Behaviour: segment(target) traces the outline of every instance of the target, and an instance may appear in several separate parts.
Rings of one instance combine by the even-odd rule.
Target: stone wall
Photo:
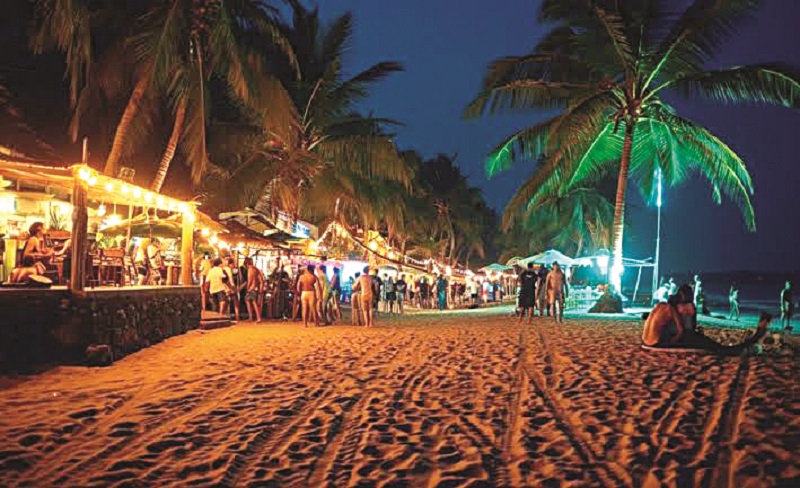
[[[103,358],[93,357],[88,359],[95,363],[109,362],[170,337],[198,327],[200,320],[200,295],[197,287],[147,287],[88,290],[81,296],[74,296],[65,290],[0,289],[0,370],[24,370],[45,364],[79,364],[87,362],[86,350],[91,346],[101,346],[106,353]]]

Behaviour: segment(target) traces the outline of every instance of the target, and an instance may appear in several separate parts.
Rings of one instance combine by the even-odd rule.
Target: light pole
[[[660,240],[661,218],[662,196],[662,173],[661,168],[657,168],[655,174],[657,182],[657,195],[656,199],[657,213],[657,229],[656,244],[654,261],[653,274],[652,295],[653,297],[658,287],[660,256]]]

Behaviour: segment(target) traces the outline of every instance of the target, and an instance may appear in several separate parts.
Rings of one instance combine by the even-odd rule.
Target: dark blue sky
[[[543,112],[464,121],[460,112],[476,93],[487,64],[497,57],[526,53],[545,30],[535,22],[538,0],[320,0],[322,16],[331,17],[350,9],[355,14],[355,38],[346,65],[355,72],[381,60],[397,60],[405,64],[406,72],[394,75],[376,89],[364,108],[383,116],[397,119],[407,124],[397,130],[400,147],[417,149],[426,157],[440,152],[459,155],[457,162],[473,183],[481,187],[489,203],[500,211],[523,178],[531,172],[531,166],[525,163],[490,181],[482,170],[486,153],[504,136],[525,125],[533,124],[547,115]],[[795,149],[800,141],[800,112],[763,106],[728,107],[705,103],[674,101],[681,114],[705,125],[738,152],[749,165],[756,189],[754,200],[758,230],[754,235],[745,229],[738,208],[726,201],[719,207],[711,200],[711,188],[698,178],[677,188],[667,190],[664,199],[661,261],[664,271],[760,269],[767,270],[800,269],[800,246],[798,186],[800,182],[800,162]],[[736,36],[721,52],[720,67],[760,62],[781,61],[800,66],[800,37],[796,28],[800,17],[800,0],[766,0],[756,19]],[[625,250],[627,256],[641,258],[653,256],[655,229],[655,209],[645,207],[636,191],[630,193]]]

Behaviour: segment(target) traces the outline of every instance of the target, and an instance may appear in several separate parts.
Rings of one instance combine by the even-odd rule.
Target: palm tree
[[[539,19],[552,24],[551,30],[528,55],[502,58],[490,64],[480,93],[466,110],[467,116],[540,108],[562,108],[560,114],[512,135],[498,146],[487,163],[487,172],[491,175],[520,159],[535,160],[544,154],[541,170],[523,184],[516,198],[531,199],[541,187],[561,187],[564,192],[616,173],[617,185],[614,212],[614,257],[612,285],[619,291],[622,257],[625,199],[629,177],[633,177],[647,195],[653,186],[655,169],[660,167],[666,184],[674,185],[684,180],[690,172],[698,171],[711,182],[715,202],[719,203],[723,193],[740,206],[747,228],[755,230],[751,178],[743,161],[731,148],[705,128],[681,116],[661,98],[666,91],[688,98],[698,97],[725,103],[760,102],[796,108],[800,99],[800,84],[796,69],[780,64],[762,64],[710,70],[705,68],[717,49],[758,6],[758,0],[696,0],[675,20],[664,8],[665,2],[653,0],[543,0]],[[513,207],[503,218],[507,226],[514,220]]]
[[[293,11],[292,22],[279,24],[278,33],[288,41],[296,61],[295,67],[271,45],[265,46],[263,52],[264,64],[281,79],[291,101],[293,118],[262,117],[241,128],[253,134],[251,144],[240,161],[228,168],[227,186],[238,189],[239,198],[228,200],[230,205],[254,205],[266,213],[278,208],[295,216],[307,214],[321,221],[335,214],[361,220],[364,225],[377,220],[380,210],[389,208],[385,193],[375,190],[398,184],[407,188],[414,174],[399,154],[391,136],[383,129],[393,121],[355,113],[355,105],[368,96],[370,87],[403,68],[396,62],[381,62],[351,77],[345,76],[344,55],[352,36],[352,14],[346,13],[325,27],[320,20],[318,10],[308,10],[297,1],[290,1]]]
[[[206,144],[207,116],[211,103],[208,96],[220,94],[208,85],[212,79],[219,80],[231,98],[244,107],[262,107],[280,102],[281,98],[274,95],[281,85],[265,76],[255,76],[253,72],[265,73],[253,60],[250,49],[256,39],[264,38],[283,46],[274,27],[277,13],[266,0],[171,0],[163,2],[138,2],[112,7],[83,0],[38,0],[34,46],[37,51],[52,43],[66,55],[72,103],[76,112],[72,130],[75,137],[80,118],[101,93],[110,98],[118,96],[125,85],[127,102],[118,123],[104,169],[105,174],[116,174],[123,153],[143,136],[142,113],[148,103],[161,104],[168,100],[173,122],[170,136],[151,187],[158,192],[179,146],[191,166],[193,179],[196,183],[209,165]],[[93,52],[93,45],[109,45],[102,54]],[[123,77],[131,77],[132,83],[121,83]],[[102,44],[96,39],[105,35]]]

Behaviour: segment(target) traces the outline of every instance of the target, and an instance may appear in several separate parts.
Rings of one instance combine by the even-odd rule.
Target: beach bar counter
[[[193,254],[196,208],[193,202],[180,201],[101,174],[84,164],[54,164],[0,159],[0,231],[2,256],[0,298],[0,371],[19,371],[52,364],[107,364],[142,348],[197,327],[201,320],[200,290],[193,282]],[[133,235],[133,225],[129,224],[126,235],[104,235],[103,230],[124,223],[119,213],[127,213],[127,222],[133,223],[137,211],[151,221],[176,222],[178,235],[168,240],[177,251],[169,260],[169,272],[155,282],[141,279],[153,273],[136,258],[137,252],[151,262],[147,246],[159,239],[141,239]],[[36,273],[19,283],[11,283],[27,273]],[[33,229],[39,237],[30,240],[29,229]]]

